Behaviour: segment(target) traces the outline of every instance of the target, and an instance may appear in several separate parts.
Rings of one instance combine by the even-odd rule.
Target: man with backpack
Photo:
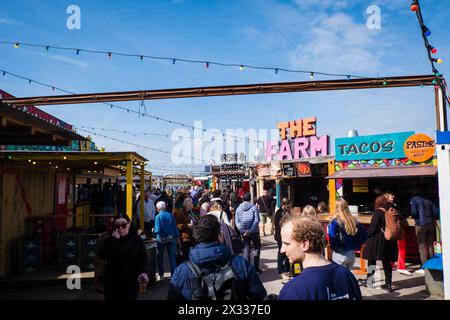
[[[190,252],[190,260],[185,262],[177,267],[171,280],[169,285],[168,300],[261,300],[268,295],[253,266],[250,265],[248,261],[241,257],[232,255],[230,249],[226,246],[218,243],[220,232],[220,224],[217,218],[211,214],[200,219],[193,229],[193,236],[194,240],[197,244]]]

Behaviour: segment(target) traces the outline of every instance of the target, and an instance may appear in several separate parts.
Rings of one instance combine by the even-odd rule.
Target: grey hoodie
[[[237,227],[242,234],[249,230],[251,234],[259,233],[259,223],[260,219],[258,210],[257,210],[256,206],[249,202],[244,202],[240,204],[236,211],[235,218]]]

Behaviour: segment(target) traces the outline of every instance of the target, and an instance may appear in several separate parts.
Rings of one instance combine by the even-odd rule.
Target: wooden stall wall
[[[27,216],[31,216],[52,215],[53,209],[55,172],[50,168],[41,168],[33,166],[0,166],[0,189],[1,193],[0,204],[0,277],[2,277],[16,273],[20,271],[21,239],[25,235],[27,228],[25,221]]]

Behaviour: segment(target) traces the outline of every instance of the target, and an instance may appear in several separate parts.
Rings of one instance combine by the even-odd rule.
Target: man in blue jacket
[[[428,197],[421,194],[418,189],[416,189],[413,196],[410,201],[411,209],[411,215],[415,220],[415,228],[420,257],[422,265],[433,256],[434,251],[433,248],[433,244],[436,234],[436,220],[439,220],[439,210],[433,201]],[[417,273],[424,273],[424,269],[420,269]]]
[[[236,226],[243,237],[244,247],[244,257],[250,262],[250,255],[251,243],[253,243],[255,253],[254,256],[253,265],[255,269],[259,274],[263,271],[259,267],[260,254],[261,246],[261,241],[260,237],[259,228],[260,217],[259,212],[255,205],[251,204],[251,197],[250,193],[246,193],[243,197],[243,203],[237,208],[235,216]]]
[[[166,203],[163,201],[159,201],[156,206],[156,208],[159,213],[155,219],[154,233],[156,237],[158,250],[157,259],[158,272],[157,279],[159,281],[164,280],[164,250],[167,249],[170,267],[171,276],[173,276],[176,266],[176,254],[177,242],[180,235],[176,223],[175,218],[172,213],[166,211]]]
[[[239,256],[232,256],[229,248],[218,243],[220,231],[220,224],[217,218],[211,215],[208,215],[199,219],[193,230],[193,237],[197,245],[190,252],[190,260],[183,263],[177,267],[169,285],[168,300],[192,300],[196,298],[194,292],[197,288],[192,288],[198,278],[190,262],[192,262],[206,275],[220,268],[230,266],[234,275],[235,287],[240,288],[238,293],[240,297],[231,297],[232,300],[238,299],[247,300],[261,300],[268,295],[254,268],[243,258]]]

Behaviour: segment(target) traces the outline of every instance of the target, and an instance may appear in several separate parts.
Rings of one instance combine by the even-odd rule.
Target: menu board
[[[262,177],[265,176],[270,176],[270,164],[257,164],[256,167],[257,172],[258,176]]]
[[[296,177],[297,175],[295,165],[294,163],[285,163],[284,165],[283,163],[282,173],[283,171],[283,176],[290,177]]]
[[[308,176],[312,176],[311,167],[309,163],[305,162],[298,162],[300,163],[296,163],[296,165],[297,173],[298,177]]]
[[[276,162],[272,162],[270,166],[270,175],[273,176],[280,176],[282,171],[281,172],[281,167],[280,163]]]

